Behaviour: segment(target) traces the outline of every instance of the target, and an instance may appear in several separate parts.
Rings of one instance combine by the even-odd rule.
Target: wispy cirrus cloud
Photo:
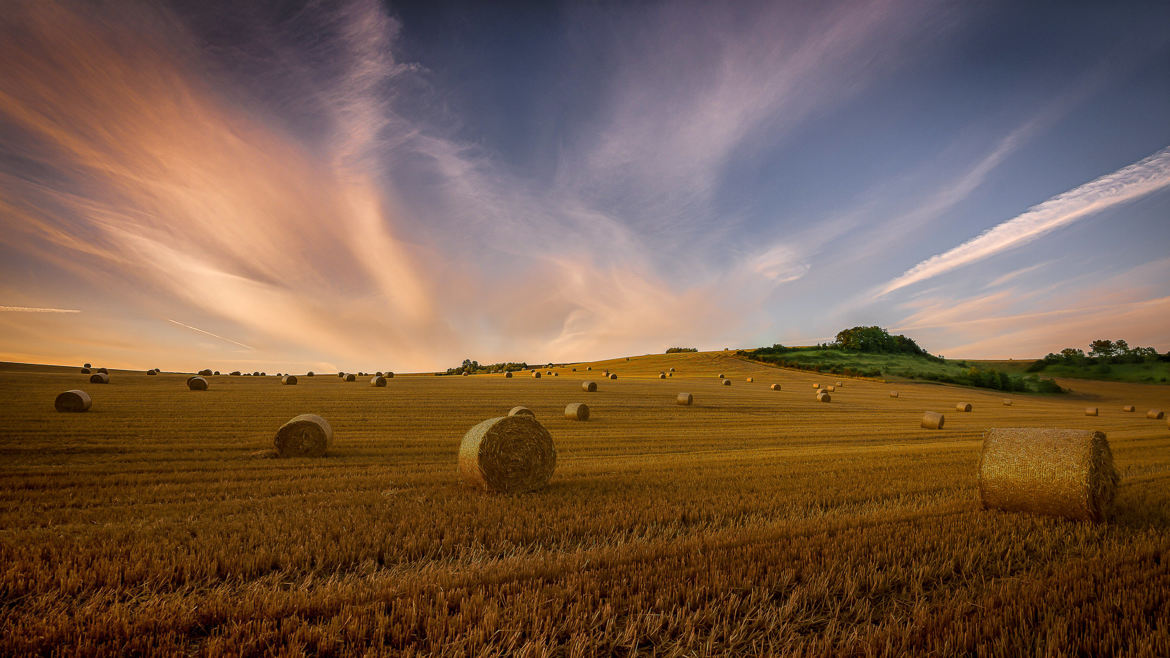
[[[42,313],[81,313],[81,311],[76,309],[66,309],[50,308],[34,307],[12,306],[0,306],[0,312]]]
[[[248,350],[255,350],[250,346],[240,342],[181,322],[171,319],[166,320],[173,324],[183,327],[192,331],[230,343]]]
[[[1054,197],[954,248],[925,260],[880,288],[877,294],[885,295],[900,289],[1028,243],[1047,233],[1113,206],[1134,200],[1170,185],[1170,146],[1133,164]]]

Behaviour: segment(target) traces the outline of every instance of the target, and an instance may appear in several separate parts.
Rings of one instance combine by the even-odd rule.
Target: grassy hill
[[[1040,376],[1025,372],[1028,362],[1021,368],[1006,368],[989,365],[996,362],[984,362],[946,359],[925,354],[860,352],[840,349],[811,347],[807,348],[763,348],[736,352],[739,356],[780,366],[827,373],[898,380],[924,380],[1019,392],[1058,393],[1061,389],[1046,375]]]
[[[1015,374],[1035,374],[1042,377],[1086,379],[1137,383],[1158,384],[1170,384],[1170,361],[1150,361],[1139,363],[1130,363],[1096,364],[1088,363],[1076,365],[1060,363],[1046,365],[1042,370],[1036,370],[1036,365],[1042,360],[1014,360],[1006,361],[969,361],[982,367],[1002,370]]]

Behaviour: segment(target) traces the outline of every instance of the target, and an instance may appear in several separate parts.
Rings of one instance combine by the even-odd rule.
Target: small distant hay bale
[[[463,374],[461,375],[465,377],[469,376],[469,373],[465,371],[460,374]]]
[[[582,390],[586,392],[596,392],[598,388],[595,381],[587,380],[589,381],[583,381],[581,385]]]
[[[104,367],[101,367],[96,369],[96,373],[107,374],[108,376],[108,369]]]
[[[153,369],[146,371],[145,375],[150,376],[155,376],[159,373],[156,370]]]
[[[961,403],[956,404],[955,410],[959,412],[972,412],[972,405],[969,403]]]
[[[208,382],[203,376],[192,376],[187,379],[186,383],[189,389],[189,390],[200,391],[204,391],[208,389]]]
[[[836,387],[841,387],[843,386],[843,382],[841,381],[837,381],[835,384]]]
[[[320,416],[313,414],[302,414],[291,419],[278,429],[274,441],[277,452],[280,457],[320,457],[325,455],[333,440],[333,431],[329,423]]]
[[[676,404],[684,406],[690,406],[693,402],[693,397],[691,393],[682,392],[677,395],[676,400]]]
[[[81,374],[91,374],[91,369],[87,367],[83,367],[82,369],[81,367]]]
[[[575,368],[571,368],[571,372],[576,372],[577,370],[577,368],[573,367]]]
[[[823,386],[819,383],[813,383],[812,386],[815,389],[821,389],[822,387]]]
[[[509,416],[525,415],[535,417],[534,412],[530,409],[524,406],[516,406],[509,410],[508,415]]]
[[[232,371],[229,376],[240,376],[242,372],[238,371]]]
[[[898,398],[900,394],[896,391],[892,391],[889,393],[889,397],[894,398]]]
[[[356,375],[351,373],[346,375],[345,374],[344,381],[347,382],[355,382],[356,380]]]
[[[673,377],[674,372],[668,372],[667,375],[669,377]]]
[[[210,369],[204,369],[200,370],[197,374],[205,377],[207,376],[211,376],[213,371]]]
[[[532,377],[537,379],[541,378],[541,373],[539,372],[534,371],[533,373],[532,371]]]
[[[781,384],[775,383],[771,385],[770,386],[770,390],[774,391],[778,391],[782,390]]]
[[[83,412],[90,409],[92,402],[90,397],[85,391],[73,389],[64,392],[57,395],[54,404],[56,411],[61,412]]]
[[[340,378],[344,378],[346,374],[347,373],[342,372],[338,372],[337,375]]]
[[[979,470],[980,490],[982,505],[986,509],[1043,514],[1079,520],[1106,521],[1111,514],[1119,479],[1105,434],[1097,431],[1043,428],[992,428],[985,432]]]
[[[256,371],[252,373],[252,376],[261,376],[261,373],[258,371]]]
[[[945,422],[945,417],[943,414],[931,411],[925,411],[921,420],[921,427],[925,429],[942,429]]]
[[[109,374],[100,372],[95,372],[89,377],[89,382],[95,384],[108,384],[110,380],[109,379]]]
[[[383,373],[380,371],[376,371],[375,374],[375,376],[383,376]]]
[[[1154,419],[1158,420],[1163,419],[1164,415],[1164,411],[1157,409],[1152,409],[1147,412],[1147,419]]]
[[[315,375],[314,371],[309,370],[306,374],[307,377],[314,377]]]
[[[825,387],[825,390],[830,393],[835,392],[836,388],[835,386],[831,385]]]
[[[281,380],[282,385],[295,385],[299,382],[297,376],[293,375],[284,375]]]
[[[589,365],[586,369],[587,371],[591,371],[592,369],[591,365],[590,367]]]
[[[658,378],[661,379],[666,379],[666,373],[662,372],[661,371],[658,375]]]
[[[381,376],[375,376],[370,379],[370,385],[376,387],[386,387],[387,381],[385,377]]]
[[[553,371],[551,370],[547,370],[545,374],[550,375],[554,374],[553,373]]]
[[[216,370],[213,374],[216,376],[218,376],[220,375],[220,371]],[[160,372],[159,369],[155,368],[156,372]],[[311,377],[311,375],[313,373],[309,373]]]
[[[92,368],[92,366],[90,363],[86,363],[82,365],[85,368]]]
[[[558,372],[554,372],[553,375],[554,377],[558,377],[559,375],[559,373]]]
[[[722,381],[722,385],[727,386],[731,386],[731,380],[729,379],[723,379]]]
[[[1013,404],[1013,400],[1009,399],[1003,399],[1002,404],[1003,402],[1003,406],[1012,406]]]
[[[724,373],[720,373],[716,376],[720,379],[724,379],[725,378],[725,374]]]
[[[1122,407],[1122,411],[1125,412],[1134,412],[1135,410],[1135,406],[1133,405],[1126,405]]]
[[[669,372],[674,372],[677,370],[673,367],[671,367],[670,369],[669,367]]]
[[[750,383],[754,382],[754,378],[752,377],[746,377],[745,380],[746,383]]]
[[[608,376],[610,380],[617,380],[619,376],[615,373],[610,373],[609,376]]]
[[[577,402],[568,404],[565,408],[564,413],[566,419],[582,421],[587,421],[590,416],[590,410],[586,403]]]
[[[626,357],[625,361],[626,359],[626,361],[630,361],[630,357]]]
[[[510,371],[508,371],[504,373],[504,378],[512,378],[513,376],[512,372]]]
[[[389,371],[383,372],[383,376],[388,379],[394,378],[395,374],[396,373]]]
[[[1098,407],[1087,407],[1084,412],[1086,416],[1098,416]]]
[[[816,398],[818,402],[827,403],[831,402],[831,395],[825,391],[817,393]]]
[[[467,485],[488,491],[502,493],[518,493],[536,490],[545,487],[556,467],[556,451],[550,434],[533,416],[519,415],[488,419],[472,427],[464,436],[460,446],[458,467],[461,478]]]

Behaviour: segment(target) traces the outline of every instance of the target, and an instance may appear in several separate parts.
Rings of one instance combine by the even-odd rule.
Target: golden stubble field
[[[112,372],[110,385],[91,385],[77,369],[4,365],[0,375],[0,654],[175,652],[214,655],[281,653],[432,655],[1064,655],[1170,656],[1170,433],[1166,421],[1146,420],[1147,408],[1170,409],[1170,387],[1075,381],[1071,396],[1037,397],[929,384],[892,384],[770,368],[717,352],[637,357],[555,369],[560,376],[395,376],[384,389],[323,374],[283,387],[277,378],[211,376],[208,392],[187,391],[184,375]],[[983,429],[994,426],[1094,428],[1107,432],[1122,480],[1114,523],[1100,525],[980,510],[976,473]],[[465,430],[520,403],[532,408],[556,441],[558,468],[546,490],[524,495],[492,495],[465,488],[456,477],[456,453]],[[320,413],[335,429],[334,447],[324,459],[274,459],[272,437],[281,423],[300,413]],[[52,398],[71,387],[90,392],[94,409],[80,414],[55,413]],[[563,419],[563,406],[582,400],[593,409],[588,423]],[[924,409],[946,413],[945,430],[919,429]],[[811,384],[844,382],[827,405],[816,401]],[[694,407],[674,404],[682,390],[694,394]],[[596,394],[580,390],[584,378],[599,382]],[[971,414],[953,411],[957,401],[975,405]],[[1085,406],[1099,406],[1100,417],[1084,417]],[[608,366],[620,379],[602,380]]]

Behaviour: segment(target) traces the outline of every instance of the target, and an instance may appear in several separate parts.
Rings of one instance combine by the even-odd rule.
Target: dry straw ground
[[[108,385],[91,386],[77,369],[4,367],[0,379],[0,654],[177,652],[214,655],[278,652],[351,653],[373,644],[377,652],[398,655],[716,655],[771,652],[792,655],[1170,655],[1170,434],[1165,423],[1120,408],[1167,408],[1170,388],[1071,381],[1076,394],[1057,397],[1014,396],[1014,406],[1001,405],[1002,394],[907,382],[894,384],[848,379],[828,405],[809,395],[814,376],[743,362],[717,352],[569,364],[554,378],[397,376],[384,388],[347,384],[336,377],[303,378],[293,387],[274,377],[212,377],[209,391],[189,392],[184,375],[113,372]],[[991,426],[1045,426],[1104,430],[1122,478],[1114,522],[1106,525],[980,510],[977,477],[982,431]],[[530,407],[555,440],[558,466],[545,490],[522,495],[492,495],[463,486],[456,469],[460,440],[470,427],[520,404]],[[335,430],[330,453],[321,459],[274,459],[273,436],[280,424],[301,413],[320,413]],[[620,374],[589,394],[590,422],[566,420],[564,405],[580,400],[587,366]],[[91,392],[94,407],[85,413],[56,413],[54,396],[75,387]],[[960,400],[974,404],[972,413],[949,413],[943,431],[919,428],[924,410],[951,411]],[[680,390],[695,395],[691,407],[675,403]],[[742,383],[722,387],[717,372]]]

